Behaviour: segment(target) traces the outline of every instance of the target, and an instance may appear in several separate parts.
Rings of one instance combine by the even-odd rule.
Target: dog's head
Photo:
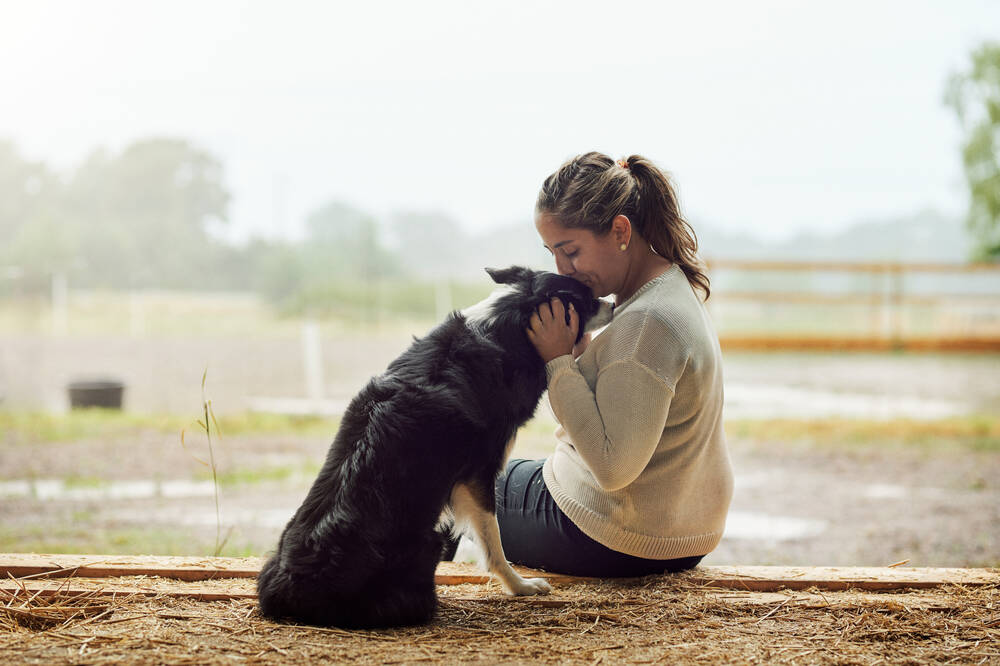
[[[541,304],[547,303],[553,298],[559,298],[567,308],[572,303],[579,315],[581,325],[578,332],[577,341],[586,333],[605,325],[611,321],[612,305],[594,297],[589,287],[571,278],[548,272],[536,271],[521,266],[513,266],[505,269],[486,268],[486,272],[499,286],[487,299],[463,311],[467,319],[484,323],[515,317],[518,326],[525,329],[531,316]]]

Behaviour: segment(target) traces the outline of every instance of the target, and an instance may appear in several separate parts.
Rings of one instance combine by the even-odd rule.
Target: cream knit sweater
[[[556,431],[557,449],[543,464],[544,480],[557,505],[586,535],[616,551],[647,559],[669,559],[708,554],[722,538],[733,486],[731,466],[722,425],[723,391],[721,355],[717,338],[705,308],[676,263],[617,307],[612,321],[577,360],[566,354],[547,363],[549,403],[560,425]]]

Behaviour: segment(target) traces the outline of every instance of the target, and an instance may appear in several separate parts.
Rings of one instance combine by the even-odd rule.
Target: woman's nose
[[[566,257],[557,255],[555,259],[557,271],[560,275],[567,276],[575,272],[570,261]]]

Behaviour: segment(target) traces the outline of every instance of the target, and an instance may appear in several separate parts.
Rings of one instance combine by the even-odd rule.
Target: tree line
[[[116,154],[98,150],[69,172],[58,172],[42,162],[27,160],[10,141],[0,141],[0,277],[0,292],[45,292],[53,275],[65,275],[74,286],[119,289],[253,289],[285,305],[307,293],[321,294],[348,285],[418,278],[430,281],[479,274],[483,266],[543,261],[530,222],[477,235],[466,232],[454,217],[435,211],[398,211],[385,221],[342,201],[331,201],[310,212],[305,221],[306,236],[302,241],[257,238],[239,246],[223,241],[215,231],[227,224],[231,194],[226,190],[223,165],[217,157],[183,139],[154,138],[135,141]]]

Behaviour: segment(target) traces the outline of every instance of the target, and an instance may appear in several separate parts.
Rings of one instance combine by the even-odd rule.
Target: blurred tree
[[[306,221],[307,236],[305,248],[306,274],[311,278],[329,282],[338,278],[352,278],[368,282],[392,275],[398,274],[397,258],[380,243],[378,222],[369,214],[341,202],[332,202],[310,213]]]
[[[207,233],[209,225],[226,223],[229,195],[223,183],[223,168],[216,158],[184,141],[173,139],[149,139],[130,144],[120,155],[110,157],[103,151],[94,152],[74,174],[67,192],[68,225],[76,226],[91,280],[98,283],[137,286],[197,286],[214,273],[212,262],[218,248]]]
[[[272,303],[279,304],[286,303],[293,298],[305,282],[305,267],[301,255],[301,248],[284,242],[254,239],[239,254],[241,267],[250,267],[251,272],[239,287],[245,288],[249,287],[267,297]]]
[[[59,226],[61,200],[65,189],[59,178],[40,162],[30,162],[21,156],[12,142],[0,140],[0,264],[15,269],[34,285],[42,287],[52,272],[69,263],[77,251],[76,239],[69,234],[64,234]]]
[[[12,142],[0,141],[0,220],[0,240],[4,241],[4,247],[14,238],[24,224],[55,194],[53,190],[59,183],[43,164],[30,162],[22,157]]]
[[[948,85],[946,101],[956,112],[966,136],[963,148],[963,164],[971,198],[967,223],[977,242],[977,259],[1000,258],[1000,42],[986,42],[971,54],[971,68],[967,71],[953,74]]]
[[[401,248],[401,259],[407,271],[426,277],[438,278],[460,274],[467,268],[463,263],[463,259],[468,256],[471,249],[469,239],[455,219],[445,213],[430,211],[401,211],[393,214],[392,229]]]

